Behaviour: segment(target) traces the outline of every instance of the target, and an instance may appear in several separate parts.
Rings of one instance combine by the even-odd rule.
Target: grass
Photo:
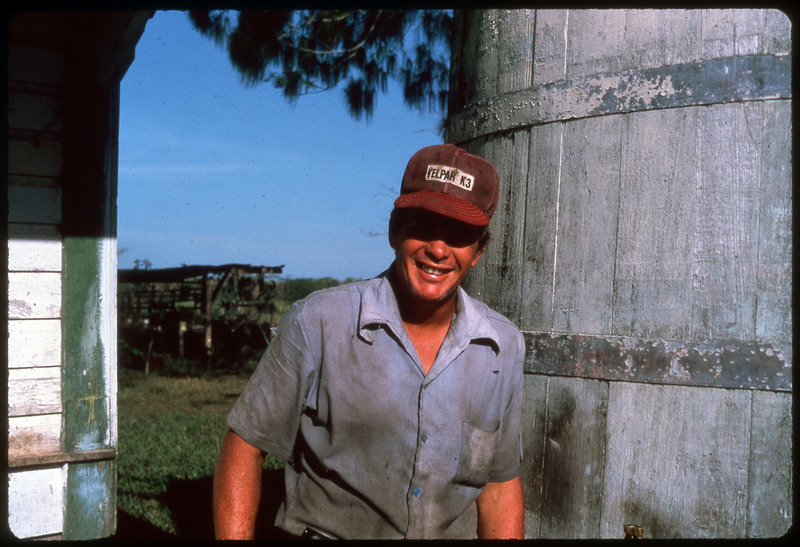
[[[118,404],[118,508],[134,518],[143,520],[170,534],[178,533],[169,508],[160,500],[175,481],[188,481],[212,477],[222,441],[227,429],[226,416],[249,378],[245,375],[226,375],[183,378],[153,375],[145,376],[141,373],[120,369]],[[264,468],[273,469],[283,466],[279,460],[268,457]]]

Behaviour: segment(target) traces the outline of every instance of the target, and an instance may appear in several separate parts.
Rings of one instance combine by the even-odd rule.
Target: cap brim
[[[422,208],[471,225],[486,226],[491,222],[489,216],[479,208],[471,203],[451,195],[438,192],[422,192],[402,194],[395,200],[394,205],[399,208],[414,207]]]

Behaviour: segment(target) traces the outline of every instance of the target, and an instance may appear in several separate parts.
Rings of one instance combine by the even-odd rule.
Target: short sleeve
[[[228,426],[248,443],[285,461],[291,461],[294,446],[306,398],[315,378],[320,352],[315,351],[307,338],[303,323],[302,307],[295,303],[280,322],[276,336],[271,342],[253,374],[227,418]]]

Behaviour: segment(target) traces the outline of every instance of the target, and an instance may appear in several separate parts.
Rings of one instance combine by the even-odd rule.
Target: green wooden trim
[[[112,449],[110,436],[109,395],[106,358],[107,345],[116,341],[104,340],[101,325],[103,318],[101,278],[102,242],[101,238],[81,237],[67,237],[64,241],[64,257],[62,289],[62,338],[63,368],[62,391],[64,415],[63,440],[65,452]],[[80,540],[106,537],[114,533],[116,514],[115,492],[116,474],[114,462],[110,461],[72,462],[67,465],[67,490],[65,500],[63,535],[64,540]]]
[[[111,536],[116,528],[116,466],[114,460],[93,462],[71,463],[68,467],[67,484],[63,536],[63,540],[85,540]]]
[[[69,31],[65,41],[65,62],[63,102],[64,132],[62,192],[63,269],[62,274],[62,380],[63,420],[62,440],[64,453],[115,448],[116,440],[116,367],[115,300],[116,272],[109,257],[112,252],[116,226],[116,175],[119,96],[119,82],[97,83],[98,33],[97,19],[77,13],[65,15]],[[113,460],[68,463],[64,513],[63,536],[65,540],[97,539],[113,534],[116,526],[116,467]]]
[[[109,424],[105,370],[105,350],[100,325],[102,311],[100,307],[100,242],[97,238],[75,237],[64,240],[64,266],[62,286],[63,378],[62,388],[64,409],[64,450],[69,451],[90,450],[107,447]]]

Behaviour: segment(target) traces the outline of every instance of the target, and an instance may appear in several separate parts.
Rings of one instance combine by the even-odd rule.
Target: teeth
[[[425,272],[429,274],[436,275],[442,275],[446,273],[446,271],[438,269],[425,265],[420,265],[421,269]]]

